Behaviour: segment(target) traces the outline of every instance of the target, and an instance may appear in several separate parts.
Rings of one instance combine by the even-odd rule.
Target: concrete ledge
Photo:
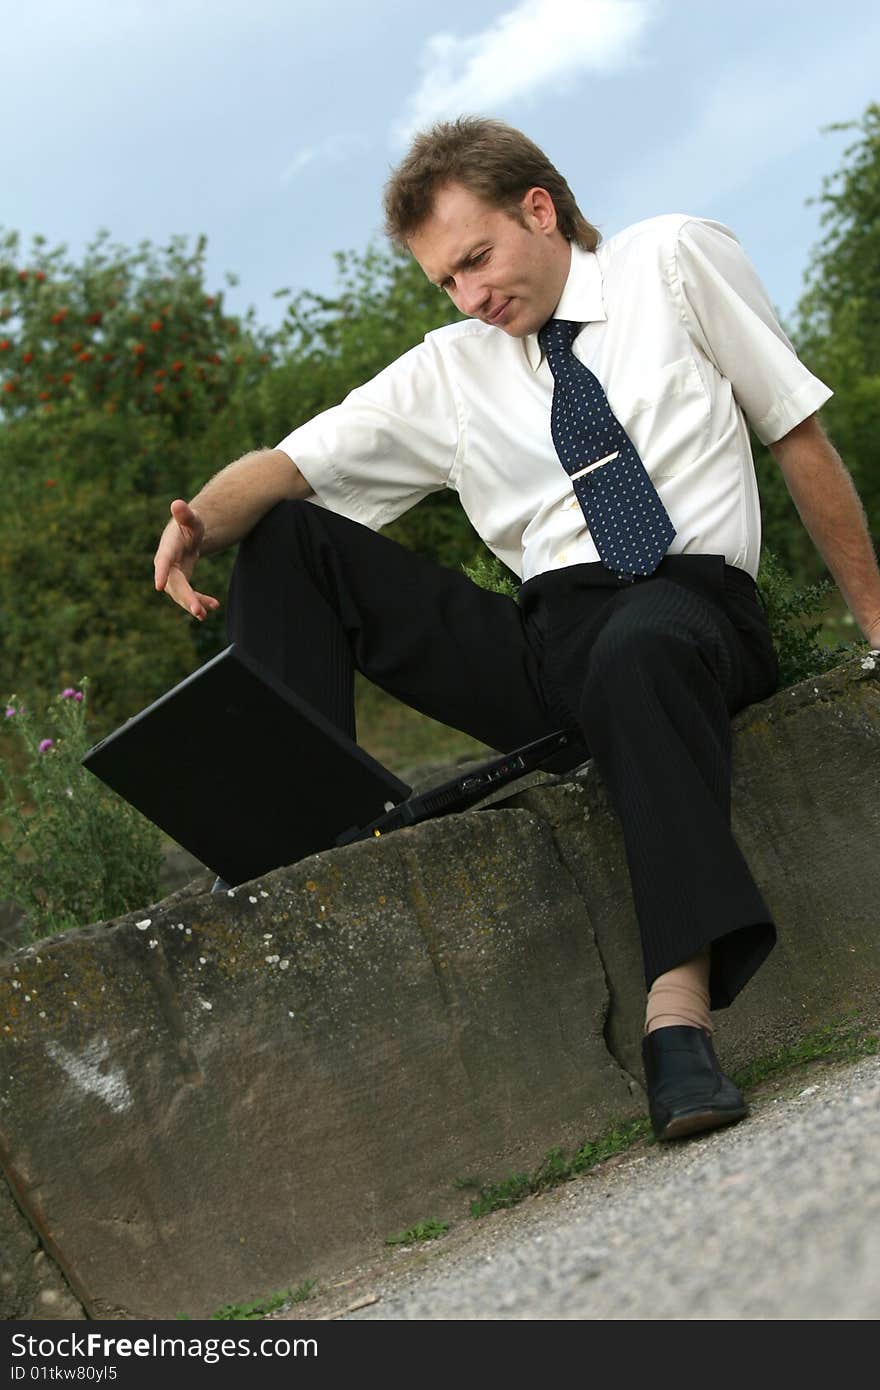
[[[521,791],[501,804],[313,857],[226,896],[183,894],[120,920],[48,940],[0,962],[0,1159],[9,1189],[0,1189],[0,1314],[9,1317],[203,1317],[223,1303],[261,1296],[365,1256],[388,1235],[428,1216],[454,1218],[467,1210],[456,1179],[495,1178],[535,1165],[555,1143],[570,1148],[643,1111],[638,1058],[644,994],[639,947],[620,830],[593,766]],[[733,1008],[718,1016],[718,1046],[728,1066],[748,1060],[855,1006],[876,1018],[878,974],[880,695],[877,670],[858,659],[744,712],[735,720],[733,830],[781,926],[779,948]]]
[[[86,1316],[81,1305],[72,1296],[54,1261],[42,1247],[38,1234],[28,1219],[23,1215],[6,1182],[0,1177],[0,1315],[6,1320],[61,1320],[82,1319]]]
[[[743,711],[733,720],[731,822],[734,835],[777,921],[779,942],[768,960],[731,1007],[714,1015],[716,1047],[731,1070],[796,1040],[800,1035],[855,1008],[865,1017],[880,1017],[880,688],[880,668],[856,658],[821,677],[805,681]],[[498,803],[530,809],[550,826],[560,856],[571,873],[592,922],[608,982],[611,1004],[606,1038],[613,1055],[634,1075],[641,1075],[640,1049],[644,1010],[644,985],[640,944],[620,826],[594,764],[588,763],[574,776],[527,789]]]
[[[11,959],[0,974],[3,1027],[0,1132],[7,1174],[41,1237],[90,1317],[204,1316],[221,1304],[311,1278],[418,1220],[467,1210],[455,1179],[536,1164],[557,1141],[573,1144],[642,1105],[602,1041],[607,1004],[604,974],[579,900],[543,825],[525,810],[451,818],[312,858],[227,897],[210,895],[55,939]]]

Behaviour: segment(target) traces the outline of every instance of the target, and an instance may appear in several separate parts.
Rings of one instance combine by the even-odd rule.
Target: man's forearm
[[[880,628],[880,575],[863,508],[849,473],[815,416],[769,447],[780,467],[803,524],[823,558],[852,614],[866,636]]]
[[[310,495],[313,490],[288,456],[279,450],[260,450],[246,455],[230,464],[210,480],[190,502],[204,524],[206,530],[199,550],[204,555],[214,553],[235,544],[247,534],[277,502],[287,499],[301,499]]]

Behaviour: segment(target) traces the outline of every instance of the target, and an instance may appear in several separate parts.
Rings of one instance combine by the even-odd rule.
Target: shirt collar
[[[607,320],[602,291],[602,278],[598,258],[594,252],[585,252],[572,242],[570,270],[561,297],[552,317],[580,323]],[[537,370],[543,356],[536,333],[527,335],[523,340],[525,354],[532,371]]]

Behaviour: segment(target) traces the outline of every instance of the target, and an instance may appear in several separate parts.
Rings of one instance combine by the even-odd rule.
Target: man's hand
[[[205,528],[200,516],[182,498],[171,502],[171,520],[163,532],[154,560],[155,589],[168,593],[173,600],[200,621],[219,607],[219,601],[212,596],[200,593],[191,586],[190,581],[200,553]]]
[[[154,560],[156,590],[167,592],[172,599],[199,621],[220,606],[218,599],[194,590],[190,582],[197,561],[202,554],[213,554],[233,546],[243,539],[278,502],[306,499],[313,491],[291,458],[284,451],[263,449],[252,452],[231,463],[208,482],[189,504],[179,498],[171,503],[171,519],[162,535]]]

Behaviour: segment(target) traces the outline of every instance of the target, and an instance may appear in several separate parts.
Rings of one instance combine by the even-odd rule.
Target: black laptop
[[[238,884],[332,846],[389,833],[397,827],[471,806],[494,790],[559,755],[571,765],[578,761],[579,735],[566,729],[485,763],[419,795],[304,701],[233,644],[92,748],[82,760],[85,766],[229,884]]]

